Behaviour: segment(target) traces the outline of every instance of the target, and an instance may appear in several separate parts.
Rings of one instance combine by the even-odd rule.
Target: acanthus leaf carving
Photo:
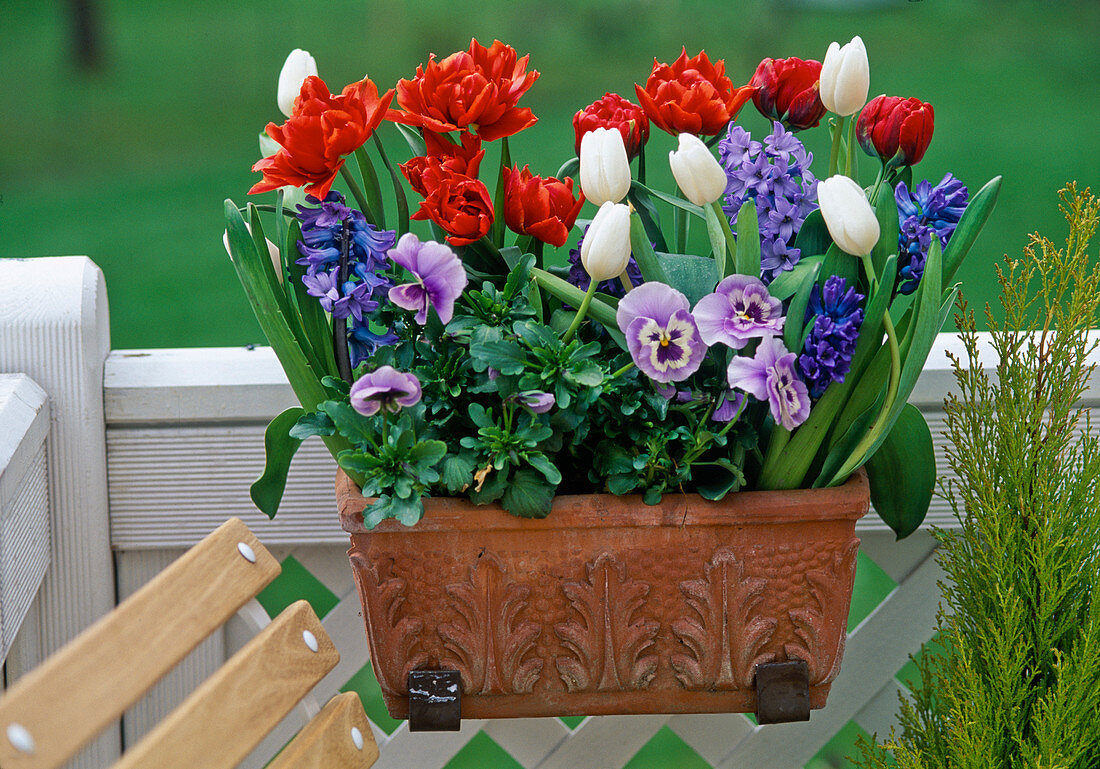
[[[460,672],[465,692],[469,694],[499,694],[526,693],[532,691],[541,673],[545,661],[539,657],[523,658],[534,648],[541,629],[537,623],[520,619],[530,593],[528,586],[508,581],[500,560],[491,554],[485,554],[470,568],[467,582],[448,585],[444,588],[459,616],[458,621],[440,624],[437,631],[450,655],[442,660],[443,665],[452,667]]]
[[[809,679],[811,686],[832,682],[839,672],[846,636],[844,629],[840,630],[838,643],[826,644],[827,630],[825,626],[828,607],[846,604],[842,597],[850,594],[854,578],[859,544],[859,538],[853,538],[835,552],[826,567],[807,572],[806,579],[813,604],[789,609],[788,615],[795,627],[795,633],[801,641],[784,644],[784,651],[788,659],[801,659],[806,661],[809,668]],[[841,621],[846,620],[846,614]]]
[[[349,556],[365,609],[371,658],[379,684],[383,690],[401,695],[407,694],[407,680],[409,672],[428,662],[428,654],[424,651],[417,651],[423,626],[422,620],[401,615],[407,587],[406,580],[397,577],[382,579],[376,566],[358,552],[351,552]]]
[[[671,624],[672,631],[687,648],[689,654],[672,654],[670,661],[678,680],[687,689],[732,689],[752,687],[755,665],[773,661],[776,654],[761,651],[774,634],[777,623],[776,619],[759,615],[758,611],[767,583],[762,577],[744,577],[744,565],[728,547],[718,550],[706,565],[704,579],[681,582],[679,586],[688,604],[699,617],[684,616]]]
[[[626,566],[604,552],[586,566],[586,581],[563,583],[562,589],[579,618],[555,625],[555,632],[571,655],[559,655],[554,661],[568,691],[594,690],[599,691],[615,691],[646,688],[657,673],[658,655],[645,653],[654,645],[660,623],[640,615],[650,591],[650,585],[626,578]]]

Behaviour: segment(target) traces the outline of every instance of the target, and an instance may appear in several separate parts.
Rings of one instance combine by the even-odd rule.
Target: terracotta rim
[[[352,534],[511,530],[559,530],[581,526],[589,528],[636,527],[679,527],[687,525],[717,525],[795,523],[824,520],[857,520],[869,511],[869,487],[865,471],[860,469],[843,485],[831,488],[744,492],[733,494],[718,502],[708,502],[695,495],[665,495],[660,505],[646,506],[640,495],[615,496],[610,494],[566,495],[555,498],[551,514],[545,519],[526,519],[504,513],[498,505],[477,506],[465,498],[431,498],[425,500],[425,517],[414,527],[406,527],[396,521],[388,520],[369,530],[362,524],[362,512],[368,503],[354,483],[342,470],[337,473],[336,493],[342,528]]]

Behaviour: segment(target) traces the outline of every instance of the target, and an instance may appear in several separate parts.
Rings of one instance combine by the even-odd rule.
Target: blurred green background
[[[1005,177],[1000,204],[962,274],[968,297],[981,303],[996,295],[992,264],[1004,254],[1019,254],[1029,231],[1063,234],[1055,193],[1066,180],[1097,184],[1100,127],[1100,2],[936,0],[879,2],[659,2],[653,0],[445,3],[366,2],[281,3],[268,0],[96,2],[102,55],[99,67],[85,71],[75,66],[71,3],[6,0],[0,10],[0,104],[0,256],[87,254],[104,269],[109,293],[114,348],[264,343],[220,243],[222,201],[230,196],[240,204],[257,176],[248,169],[258,157],[257,134],[268,120],[283,120],[275,105],[276,79],[285,55],[296,46],[312,51],[332,91],[367,74],[384,88],[411,74],[429,51],[444,55],[478,40],[501,39],[527,54],[542,76],[523,100],[542,120],[512,141],[513,159],[551,175],[572,152],[571,114],[609,90],[632,96],[634,82],[645,82],[654,57],[671,62],[682,46],[723,58],[734,84],[746,82],[763,56],[822,58],[829,42],[863,36],[871,64],[871,94],[913,95],[934,104],[936,133],[915,177],[937,181],[950,170],[975,190],[997,172]],[[824,127],[801,134],[818,156],[813,168],[823,174],[827,139]],[[673,139],[654,129],[649,157],[651,169],[660,168]],[[750,103],[738,120],[756,134],[768,127]],[[385,127],[387,143],[403,160],[407,155],[391,126]],[[871,159],[863,156],[864,182],[874,179]]]

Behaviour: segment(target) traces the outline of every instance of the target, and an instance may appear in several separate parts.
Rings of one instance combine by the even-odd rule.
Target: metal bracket
[[[409,695],[409,707],[408,722],[410,731],[459,731],[461,722],[461,679],[458,670],[413,670],[408,673],[407,684]]]
[[[791,660],[787,662],[759,664],[755,666],[755,686],[757,695],[756,716],[759,724],[771,724],[804,721],[808,721],[810,716],[808,664],[802,660]]]

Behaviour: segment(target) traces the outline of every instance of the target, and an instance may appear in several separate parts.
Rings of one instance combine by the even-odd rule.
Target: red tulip
[[[764,58],[759,64],[749,84],[757,88],[752,100],[763,116],[780,121],[793,130],[804,129],[817,126],[826,111],[819,94],[819,80],[822,63],[812,60],[802,60],[796,57],[785,59]]]
[[[573,122],[575,133],[575,150],[579,157],[581,140],[584,134],[600,127],[617,129],[622,135],[629,159],[636,157],[649,138],[649,120],[642,108],[617,94],[607,93],[603,97],[574,115]]]
[[[448,233],[447,241],[455,246],[468,245],[489,233],[493,219],[492,201],[486,186],[478,179],[442,169],[438,176],[436,185],[421,204],[419,210],[410,217],[417,220],[430,219]]]
[[[440,134],[425,131],[426,155],[421,157],[414,157],[400,167],[411,187],[422,196],[427,197],[438,185],[442,174],[451,173],[477,178],[479,165],[484,155],[480,140],[476,135],[464,132],[460,135],[462,144],[456,144]]]
[[[671,65],[655,62],[644,89],[639,85],[635,85],[636,93],[646,114],[655,125],[673,135],[684,133],[714,135],[721,131],[735,116],[756,90],[750,85],[734,88],[730,79],[724,75],[724,60],[712,63],[702,50],[696,57],[688,58],[684,48],[678,59]]]
[[[860,144],[869,155],[877,155],[885,162],[895,165],[914,165],[922,159],[932,137],[934,126],[934,111],[931,105],[914,98],[878,96],[870,101],[860,113],[856,127],[856,134]]]
[[[362,146],[384,118],[393,95],[393,89],[379,97],[376,85],[368,79],[347,85],[340,95],[332,95],[323,80],[315,76],[305,78],[291,115],[283,125],[269,123],[265,130],[282,148],[275,155],[258,161],[251,170],[263,172],[263,179],[249,190],[249,194],[264,192],[288,185],[298,187],[305,186],[306,192],[321,200],[325,198],[346,156]]]
[[[564,181],[553,178],[543,178],[532,174],[527,165],[521,170],[517,167],[504,170],[505,191],[504,214],[506,225],[515,232],[522,235],[530,235],[557,248],[564,245],[584,202],[583,196],[573,197],[573,180],[567,177]]]
[[[538,120],[529,109],[516,107],[517,102],[540,75],[537,71],[527,71],[528,55],[518,59],[516,50],[496,40],[488,50],[475,40],[471,41],[469,50],[457,52],[438,62],[431,55],[427,64],[419,66],[413,80],[402,79],[396,84],[397,100],[404,113],[395,113],[394,120],[441,133],[457,130],[473,130],[486,142],[512,135],[534,124]]]

